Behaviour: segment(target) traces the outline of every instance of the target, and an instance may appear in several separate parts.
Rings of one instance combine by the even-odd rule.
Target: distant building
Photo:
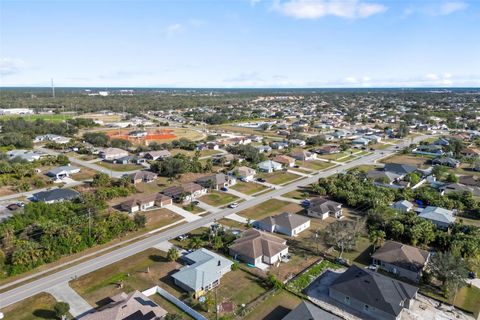
[[[151,151],[147,152],[143,155],[144,157],[145,158],[151,160],[160,160],[171,157],[173,155],[167,150],[159,150],[157,151]]]
[[[447,229],[449,226],[455,222],[456,218],[453,214],[453,211],[439,207],[432,206],[428,206],[420,212],[419,217],[430,221],[434,224],[439,228],[443,229]]]
[[[155,181],[155,180],[157,177],[158,176],[154,173],[149,171],[139,171],[128,175],[128,176],[133,184],[137,184],[142,182],[149,183]]]
[[[401,212],[408,212],[412,210],[413,208],[413,204],[410,202],[406,200],[399,200],[391,205],[392,208]]]
[[[239,179],[243,181],[253,181],[256,174],[256,171],[253,169],[245,166],[241,166],[236,169],[236,173]]]
[[[432,164],[434,165],[438,165],[447,166],[452,168],[456,168],[459,167],[461,162],[458,160],[453,158],[447,157],[440,157],[432,160]]]
[[[189,202],[195,199],[207,194],[208,189],[196,183],[190,182],[191,183],[186,183],[179,186],[174,186],[164,189],[161,193],[172,198],[174,200],[178,202]]]
[[[15,158],[23,160],[30,162],[33,162],[39,160],[43,155],[43,154],[28,150],[22,150],[18,149],[16,150],[12,150],[7,152],[7,156],[11,159],[15,159]]]
[[[54,168],[49,171],[48,171],[46,175],[55,179],[61,179],[67,177],[68,177],[73,174],[78,173],[80,172],[80,168],[73,166],[68,165],[66,166],[62,166]]]
[[[162,194],[156,193],[158,194],[143,195],[139,195],[132,198],[121,203],[120,206],[121,209],[130,213],[134,213],[140,211],[146,211],[153,208],[157,207],[158,208],[162,208],[168,205],[172,205],[172,198]]]
[[[32,195],[33,200],[37,202],[44,202],[48,204],[70,200],[76,199],[81,196],[76,190],[59,188],[57,189],[51,189],[53,190],[39,192]]]
[[[236,178],[232,176],[225,175],[224,173],[219,173],[215,174],[202,177],[196,180],[196,182],[206,188],[218,190],[222,188],[231,186],[236,184]]]
[[[117,148],[107,148],[99,152],[101,158],[108,161],[112,161],[123,157],[127,157],[129,155],[127,151]]]
[[[0,109],[0,115],[17,115],[28,114],[32,114],[35,112],[31,109],[25,108],[9,108],[7,109]]]
[[[258,165],[259,170],[263,172],[269,173],[273,173],[271,172],[282,170],[282,164],[271,160],[265,160],[267,161],[260,162]]]
[[[323,220],[331,216],[337,219],[343,218],[343,213],[342,204],[337,202],[320,197],[318,197],[311,200],[307,212],[308,216],[319,218]]]
[[[286,167],[293,167],[295,164],[295,159],[291,157],[284,155],[279,155],[275,157],[274,156],[273,161],[280,163]]]

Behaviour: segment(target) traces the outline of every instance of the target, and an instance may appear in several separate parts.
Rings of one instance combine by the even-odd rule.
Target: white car
[[[232,203],[227,207],[231,208],[235,208],[238,207],[239,204],[236,202]]]

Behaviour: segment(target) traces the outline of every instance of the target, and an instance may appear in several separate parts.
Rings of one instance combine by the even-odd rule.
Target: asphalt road
[[[396,148],[392,147],[381,151],[376,151],[372,154],[342,165],[311,176],[307,178],[295,181],[283,187],[276,189],[247,201],[240,203],[238,207],[233,209],[224,209],[197,220],[191,222],[187,224],[178,226],[161,233],[153,235],[149,237],[126,246],[57,272],[39,279],[4,292],[0,294],[0,308],[2,308],[40,293],[64,281],[68,281],[124,259],[143,251],[161,242],[166,241],[191,231],[233,213],[239,212],[253,206],[260,204],[269,199],[294,190],[301,186],[305,186],[315,182],[320,178],[326,177],[334,174],[360,165],[371,164],[380,159],[396,152]],[[398,145],[400,148],[408,144],[404,142]],[[418,137],[414,139],[415,142],[423,139]]]

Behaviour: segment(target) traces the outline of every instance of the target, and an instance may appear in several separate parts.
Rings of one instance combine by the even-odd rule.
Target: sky
[[[148,1],[112,0],[56,1],[0,0],[0,86],[49,86],[52,77],[56,86],[101,87],[214,87],[218,88],[285,87],[291,88],[300,87],[480,87],[480,0],[416,0],[222,0],[152,0]]]

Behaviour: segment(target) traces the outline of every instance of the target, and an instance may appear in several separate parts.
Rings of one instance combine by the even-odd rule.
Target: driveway
[[[87,303],[84,299],[69,286],[67,282],[64,282],[51,288],[46,291],[51,294],[57,301],[67,302],[70,306],[70,312],[74,317],[78,317],[87,313],[93,309],[93,307]]]
[[[165,206],[165,208],[178,214],[185,218],[186,221],[189,222],[197,220],[201,218],[201,217],[183,209],[177,206],[172,204],[172,205]]]

